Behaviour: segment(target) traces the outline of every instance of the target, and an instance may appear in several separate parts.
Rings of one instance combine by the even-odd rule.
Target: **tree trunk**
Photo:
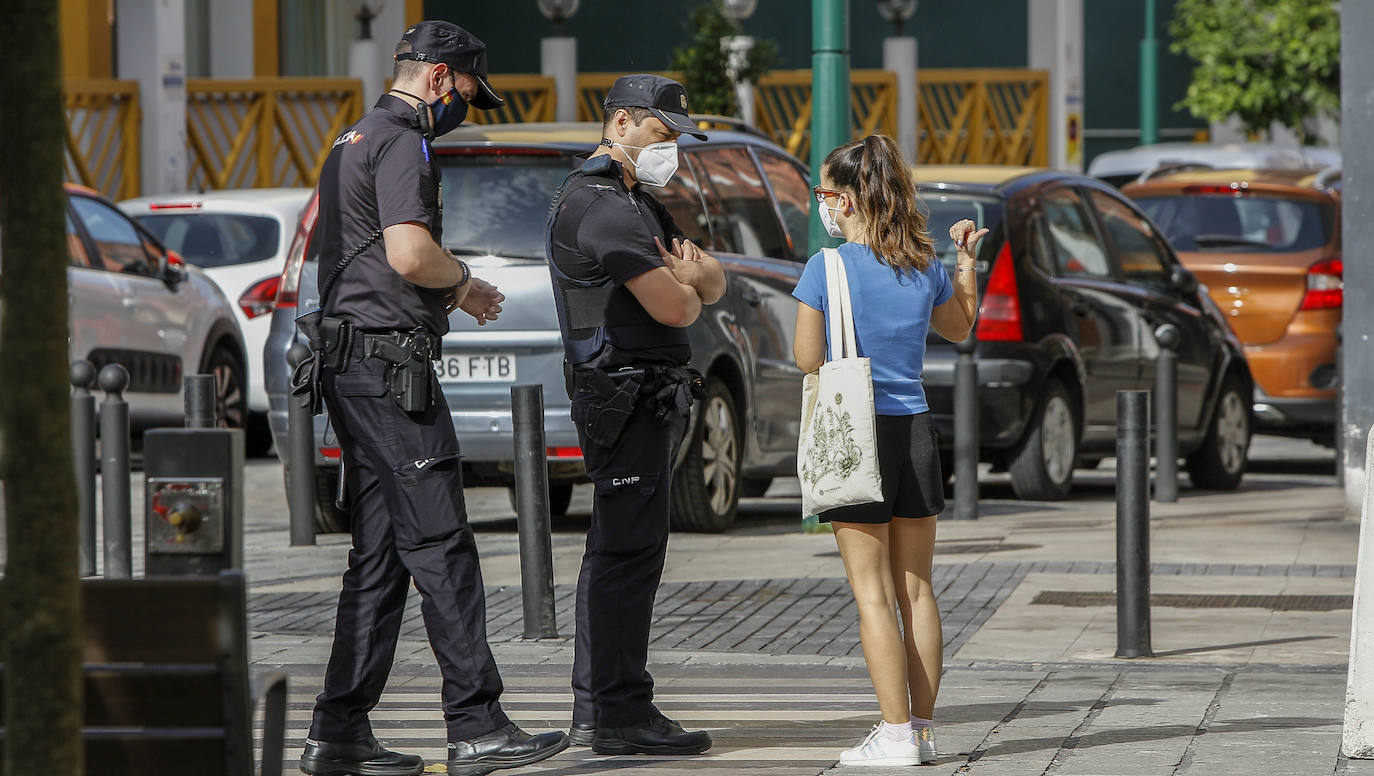
[[[5,710],[4,773],[10,776],[84,773],[82,744],[81,605],[78,571],[78,532],[69,426],[67,263],[63,161],[64,119],[57,0],[4,0],[0,34],[0,254],[3,258],[3,313],[0,322],[0,428],[4,438],[3,475],[8,555],[0,610]]]

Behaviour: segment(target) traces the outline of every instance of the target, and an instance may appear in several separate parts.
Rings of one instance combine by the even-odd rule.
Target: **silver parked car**
[[[128,369],[131,381],[127,391],[132,429],[137,432],[156,426],[178,426],[184,422],[183,377],[187,374],[213,374],[216,379],[218,417],[221,425],[242,428],[246,415],[247,370],[243,340],[232,306],[215,283],[197,268],[186,265],[179,255],[166,249],[153,235],[92,190],[70,184],[66,187],[71,358],[86,358],[98,368],[117,362]]]
[[[712,130],[710,142],[681,138],[681,163],[674,181],[653,193],[667,206],[686,235],[723,260],[729,280],[727,295],[689,328],[694,366],[706,375],[708,397],[696,405],[673,485],[673,526],[678,529],[720,531],[732,524],[740,495],[760,495],[774,476],[794,475],[800,414],[800,373],[791,360],[796,304],[790,295],[806,260],[808,210],[812,198],[805,168],[768,139],[746,131]],[[507,297],[501,319],[481,328],[465,313],[455,313],[436,369],[450,407],[463,454],[464,475],[468,484],[513,484],[513,444],[509,389],[516,384],[542,384],[554,513],[565,512],[574,483],[586,479],[562,373],[563,354],[544,245],[546,218],[553,194],[581,155],[593,150],[600,135],[600,124],[563,123],[462,127],[434,144],[444,174],[444,246],[467,259],[475,274],[497,285]],[[284,354],[295,339],[294,317],[317,306],[314,201],[306,209],[286,262],[265,355],[272,431],[284,451],[289,373]],[[323,416],[317,418],[318,524],[322,530],[343,530],[348,519],[334,508],[339,448]]]
[[[234,303],[233,310],[244,337],[249,357],[247,448],[249,455],[266,454],[273,443],[267,423],[268,399],[263,379],[262,354],[267,338],[283,263],[303,208],[312,193],[309,188],[286,188],[278,189],[248,189],[152,196],[120,202],[118,206],[191,264],[203,270]]]

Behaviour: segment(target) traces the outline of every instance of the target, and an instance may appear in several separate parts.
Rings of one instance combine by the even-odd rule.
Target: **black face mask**
[[[451,89],[434,102],[427,105],[431,109],[426,112],[424,100],[416,95],[395,88],[390,91],[416,99],[422,104],[416,106],[416,117],[419,128],[427,139],[432,140],[436,137],[444,135],[460,126],[466,117],[469,107],[467,102],[455,88]],[[431,111],[434,118],[431,125],[430,116]]]

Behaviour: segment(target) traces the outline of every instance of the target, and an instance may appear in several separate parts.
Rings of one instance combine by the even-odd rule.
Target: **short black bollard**
[[[977,343],[972,333],[954,346],[958,354],[955,372],[954,403],[954,519],[977,519],[979,491],[977,472],[979,453],[978,402],[977,392],[978,374],[977,363],[973,356]]]
[[[101,472],[104,544],[104,577],[115,579],[132,578],[132,558],[130,472],[130,433],[128,404],[121,395],[129,384],[129,374],[123,366],[116,364],[106,364],[98,373],[98,385],[107,394],[100,407]]]
[[[1178,494],[1177,350],[1181,339],[1180,331],[1174,325],[1165,323],[1156,328],[1154,335],[1160,349],[1156,361],[1156,381],[1154,395],[1154,410],[1156,430],[1155,454],[1156,460],[1154,500],[1163,503],[1177,502]]]
[[[79,534],[79,574],[85,578],[96,574],[96,456],[95,452],[96,424],[95,398],[90,391],[96,380],[96,371],[92,364],[82,358],[70,364],[70,379],[73,389],[71,400],[71,434],[78,506]]]
[[[524,621],[524,637],[528,639],[554,638],[558,636],[555,619],[549,495],[547,477],[547,456],[544,431],[544,416],[541,385],[519,385],[511,388],[515,452],[516,498]]]
[[[1117,398],[1117,649],[1114,656],[1124,658],[1153,657],[1150,642],[1149,515],[1149,413],[1150,395],[1149,391],[1117,391]]]
[[[307,546],[316,544],[315,518],[316,502],[316,477],[314,439],[314,420],[310,411],[308,395],[298,396],[288,394],[288,448],[286,462],[288,477],[288,497],[291,546]],[[310,347],[296,341],[287,352],[287,361],[293,370],[311,354]]]
[[[187,375],[184,379],[184,395],[185,417],[184,424],[186,428],[216,428],[216,378],[212,375]]]

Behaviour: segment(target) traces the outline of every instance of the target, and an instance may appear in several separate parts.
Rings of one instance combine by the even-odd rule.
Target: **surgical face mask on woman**
[[[626,152],[627,157],[635,169],[635,177],[642,184],[653,187],[664,187],[673,177],[679,165],[677,143],[670,141],[665,141],[642,147],[632,146],[619,143],[612,144],[624,149],[633,149],[641,151],[636,159]]]
[[[838,206],[833,208],[818,200],[818,208],[821,221],[828,235],[833,238],[844,238],[845,236],[835,219],[835,215],[840,209]]]

